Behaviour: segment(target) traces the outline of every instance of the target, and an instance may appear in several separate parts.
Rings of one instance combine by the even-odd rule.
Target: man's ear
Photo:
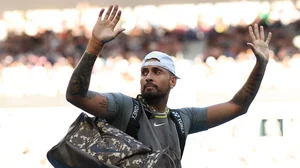
[[[176,76],[172,75],[170,79],[170,87],[173,88],[176,86],[177,79]]]

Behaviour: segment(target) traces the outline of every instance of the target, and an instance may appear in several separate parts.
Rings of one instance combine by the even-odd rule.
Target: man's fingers
[[[255,52],[256,54],[256,49],[254,45],[251,43],[247,43],[248,47],[249,45],[250,47],[254,54]]]
[[[102,19],[103,14],[105,10],[103,9],[102,8],[99,14],[99,18]]]
[[[124,31],[126,30],[123,28],[119,29],[116,31],[115,37],[116,36],[117,36],[123,32]]]
[[[272,37],[272,33],[270,32],[269,31],[268,36],[266,40],[266,42],[268,45]]]
[[[113,7],[114,6],[110,5],[107,12],[106,13],[105,18],[104,16],[104,20],[108,20],[109,17],[111,13]]]
[[[250,25],[249,27],[249,34],[252,41],[255,41],[256,39],[254,34],[253,29]]]
[[[113,11],[109,18],[110,21],[112,21],[115,17],[118,10],[118,5],[115,5],[113,9]]]
[[[255,24],[254,26],[254,30],[255,36],[257,40],[260,39],[259,31],[258,26],[258,24]]]
[[[117,24],[119,22],[122,12],[120,11],[119,10],[116,16],[113,20],[112,23],[112,27],[114,28]]]
[[[260,38],[263,42],[265,40],[264,31],[264,30],[263,26],[260,26]]]

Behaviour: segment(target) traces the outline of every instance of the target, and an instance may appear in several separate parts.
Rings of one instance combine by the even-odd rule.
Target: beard
[[[165,98],[167,94],[168,93],[149,92],[144,92],[146,91],[142,92],[142,96],[147,103],[147,104],[152,105],[157,104],[157,102],[158,102]]]

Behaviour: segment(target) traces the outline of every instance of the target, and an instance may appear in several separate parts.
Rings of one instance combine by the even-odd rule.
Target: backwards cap
[[[146,55],[142,62],[142,66],[140,67],[150,66],[148,65],[154,66],[158,66],[163,68],[167,70],[172,73],[172,74],[176,76],[177,79],[181,79],[176,75],[175,70],[175,66],[173,60],[170,56],[165,53],[157,51],[153,51]],[[147,61],[151,59],[155,59],[159,61]]]

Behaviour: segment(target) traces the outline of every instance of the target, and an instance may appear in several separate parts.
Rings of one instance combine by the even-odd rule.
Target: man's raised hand
[[[120,11],[118,5],[110,5],[103,19],[103,14],[105,10],[106,9],[101,9],[98,19],[94,27],[92,32],[92,36],[101,43],[104,44],[112,40],[118,35],[126,29],[120,29],[114,30],[116,26],[120,19],[121,15],[121,9]]]
[[[254,27],[254,32],[253,29],[250,25],[249,28],[249,33],[252,43],[247,43],[247,45],[249,45],[254,53],[257,59],[260,63],[267,63],[269,59],[269,49],[268,45],[271,39],[272,34],[268,32],[268,36],[265,41],[265,38],[264,29],[261,25],[259,29],[257,24],[255,24]]]

